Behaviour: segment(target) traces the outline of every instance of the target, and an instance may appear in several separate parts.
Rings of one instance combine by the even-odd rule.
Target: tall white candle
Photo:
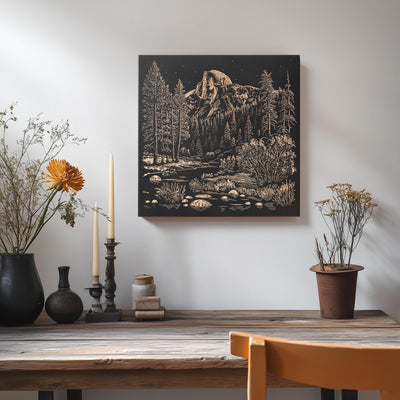
[[[92,268],[92,283],[95,284],[99,284],[99,249],[98,226],[98,207],[97,203],[94,204],[93,227],[93,245]]]
[[[110,154],[109,175],[109,205],[108,216],[109,220],[108,225],[108,237],[106,238],[112,239],[116,238],[115,237],[114,214],[114,161],[113,156],[114,155]]]

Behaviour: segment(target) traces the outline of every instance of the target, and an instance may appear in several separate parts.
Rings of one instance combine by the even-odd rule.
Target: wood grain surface
[[[0,390],[39,390],[140,388],[199,387],[245,387],[247,361],[231,355],[229,349],[229,330],[236,330],[298,340],[373,345],[400,346],[400,325],[381,311],[358,311],[353,320],[322,320],[317,311],[219,311],[167,311],[165,321],[134,322],[132,311],[123,311],[123,321],[116,323],[85,323],[82,319],[76,323],[68,325],[56,324],[43,314],[34,325],[21,327],[0,326]],[[286,382],[270,377],[270,387],[286,387],[301,386],[293,382]]]

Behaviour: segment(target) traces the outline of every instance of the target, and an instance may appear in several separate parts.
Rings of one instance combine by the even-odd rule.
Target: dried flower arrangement
[[[340,268],[350,268],[351,261],[353,253],[360,241],[365,226],[372,214],[373,209],[378,205],[372,201],[371,194],[364,189],[358,191],[353,189],[352,185],[347,183],[339,183],[327,187],[331,190],[331,198],[329,199],[318,201],[314,203],[319,210],[329,230],[330,239],[324,234],[324,246],[322,246],[316,238],[316,249],[320,267],[323,272],[326,265],[335,265]]]
[[[16,138],[16,134],[7,131],[17,118],[14,114],[14,104],[0,112],[0,128],[1,132],[0,143],[0,253],[14,253],[21,254],[25,253],[43,228],[58,211],[62,219],[72,227],[75,223],[75,217],[79,215],[78,210],[86,207],[74,196],[84,186],[84,180],[79,169],[71,165],[67,161],[55,159],[66,145],[83,143],[86,139],[78,137],[71,133],[68,121],[58,124],[54,124],[50,121],[42,120],[40,115],[29,119],[26,127],[22,132],[21,138]],[[71,192],[67,200],[63,200],[64,193]],[[44,182],[51,184],[47,189],[42,186]],[[42,169],[47,164],[47,174]],[[11,139],[9,144],[6,139]]]

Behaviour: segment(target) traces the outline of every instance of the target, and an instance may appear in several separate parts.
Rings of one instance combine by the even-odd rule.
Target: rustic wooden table
[[[34,390],[42,392],[39,398],[47,398],[52,391],[69,390],[69,398],[80,398],[80,389],[188,388],[241,388],[246,387],[247,361],[231,355],[229,349],[229,330],[237,330],[284,338],[335,343],[346,343],[393,346],[400,346],[400,325],[381,311],[358,311],[353,320],[327,320],[319,318],[319,311],[168,311],[166,321],[133,322],[132,312],[124,312],[122,323],[97,323],[89,324],[79,321],[71,325],[57,325],[43,315],[33,326],[15,327],[0,327],[0,390]],[[269,387],[301,387],[297,383],[270,377]],[[331,398],[327,391],[324,398]]]

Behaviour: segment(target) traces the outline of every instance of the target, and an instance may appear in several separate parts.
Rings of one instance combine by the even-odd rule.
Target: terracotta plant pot
[[[310,270],[316,272],[320,306],[321,317],[331,319],[346,319],[353,318],[354,314],[354,309],[358,271],[364,270],[364,267],[350,264],[350,268],[341,268],[335,264],[325,265],[325,270],[322,271],[319,264],[310,268]]]

